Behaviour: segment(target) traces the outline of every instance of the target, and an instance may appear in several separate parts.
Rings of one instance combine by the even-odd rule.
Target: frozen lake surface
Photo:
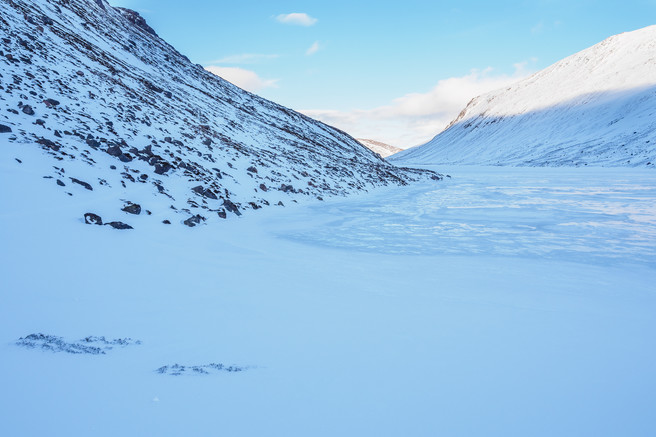
[[[411,187],[368,197],[357,202],[349,201],[314,206],[308,209],[306,224],[299,227],[297,222],[281,236],[306,243],[401,255],[472,255],[479,254],[602,263],[626,262],[656,265],[656,176],[654,171],[627,169],[557,168],[492,168],[460,167],[449,170],[454,175],[444,183]]]
[[[150,216],[129,217],[135,229],[127,232],[83,224],[81,218],[87,207],[83,188],[66,197],[54,184],[28,174],[10,157],[0,162],[0,238],[2,242],[0,314],[0,435],[43,436],[206,436],[583,436],[656,436],[656,348],[656,264],[656,172],[631,169],[460,168],[439,169],[453,176],[444,182],[381,190],[352,198],[261,211],[214,226],[163,225]]]

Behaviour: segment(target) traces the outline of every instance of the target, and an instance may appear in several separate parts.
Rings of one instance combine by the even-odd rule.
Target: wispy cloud
[[[312,17],[305,13],[290,13],[288,14],[281,14],[275,17],[278,22],[285,24],[305,26],[311,26],[315,24],[318,20]]]
[[[315,54],[321,48],[319,43],[320,42],[316,41],[307,49],[306,54],[307,55],[309,56]]]
[[[545,32],[551,30],[556,29],[562,26],[563,22],[561,20],[557,20],[551,23],[545,23],[543,20],[534,25],[530,30],[532,35],[537,35]]]
[[[266,88],[273,88],[277,87],[278,79],[265,79],[260,77],[253,71],[235,67],[212,66],[208,66],[204,69],[228,81],[241,88],[251,92],[256,92]]]
[[[211,61],[210,64],[231,64],[236,65],[251,64],[255,64],[269,60],[275,59],[281,57],[277,54],[258,54],[247,53],[243,54],[230,55],[223,58]]]
[[[335,126],[358,138],[368,138],[381,141],[398,147],[405,148],[425,143],[441,131],[453,120],[472,98],[490,91],[504,87],[533,73],[529,69],[530,61],[514,64],[515,70],[514,75],[497,74],[490,68],[483,70],[472,70],[468,75],[440,80],[431,90],[425,93],[410,93],[395,99],[388,105],[366,110],[337,111],[333,110],[309,109],[300,112]]]

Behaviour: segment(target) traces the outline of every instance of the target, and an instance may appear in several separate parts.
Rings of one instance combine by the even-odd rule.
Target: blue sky
[[[230,80],[265,97],[343,128],[357,137],[369,137],[405,147],[425,141],[435,134],[475,95],[506,84],[616,34],[655,24],[656,0],[624,1],[579,1],[569,0],[440,2],[419,0],[385,1],[332,0],[328,2],[288,1],[219,2],[195,0],[110,0],[111,4],[138,10],[161,36],[194,62],[209,67]],[[306,14],[285,19],[286,14]]]

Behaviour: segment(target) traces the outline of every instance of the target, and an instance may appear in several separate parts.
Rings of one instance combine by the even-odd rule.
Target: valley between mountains
[[[656,219],[654,27],[616,36],[509,87],[474,99],[448,129],[423,146],[401,152],[377,140],[354,140],[349,134],[243,90],[202,69],[161,39],[137,12],[112,6],[104,0],[0,0],[0,435],[7,436],[543,436],[655,436],[655,403]]]

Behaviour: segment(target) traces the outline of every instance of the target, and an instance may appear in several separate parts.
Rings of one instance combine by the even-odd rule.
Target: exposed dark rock
[[[133,203],[129,203],[129,204],[123,207],[122,211],[132,214],[139,215],[141,212],[141,206],[138,204]]]
[[[162,175],[166,173],[173,168],[170,164],[169,164],[165,162],[163,163],[159,163],[155,165],[155,170],[154,170],[156,174]]]
[[[0,133],[11,133],[12,131],[11,127],[4,125],[0,124]]]
[[[93,139],[87,139],[86,141],[87,145],[95,149],[97,149],[101,144],[100,142],[95,139],[91,138]]]
[[[131,155],[129,154],[124,153],[119,156],[119,160],[122,162],[127,163],[132,161],[133,159]]]
[[[108,148],[106,151],[109,155],[116,157],[118,157],[122,154],[122,150],[121,149],[118,145],[113,145],[109,147]]]
[[[223,219],[226,219],[227,217],[227,215],[225,211],[224,210],[220,210],[219,212],[218,210],[218,216]]]
[[[212,144],[212,140],[208,138],[203,140],[202,144],[206,146],[210,146]]]
[[[114,221],[112,222],[107,223],[104,225],[108,225],[115,229],[124,230],[129,229],[133,229],[133,227],[129,225],[119,221]]]
[[[155,31],[149,26],[144,18],[140,16],[140,14],[135,11],[125,8],[119,7],[114,8],[122,14],[129,22],[138,27],[153,35],[157,35]]]
[[[85,223],[88,224],[103,225],[102,218],[98,215],[94,213],[85,213],[84,215]]]
[[[286,193],[289,192],[295,192],[295,191],[292,185],[285,184],[281,184],[280,190]]]
[[[78,184],[82,186],[88,190],[93,190],[93,187],[88,183],[75,178],[71,178],[73,177],[70,178],[72,182]]]
[[[54,99],[49,98],[42,101],[49,107],[54,107],[59,105],[60,103],[60,102]]]
[[[57,185],[61,186],[65,186],[65,183],[59,179],[58,178],[56,182],[57,184]]]
[[[193,191],[197,194],[210,199],[217,200],[218,198],[215,193],[210,190],[211,189],[206,189],[202,186],[198,185],[200,186],[193,187],[192,190]]]
[[[239,210],[238,206],[228,199],[224,199],[223,205],[227,211],[232,212],[239,216],[242,214]]]
[[[162,93],[164,96],[168,98],[172,98],[172,93],[169,91],[163,91]]]
[[[258,170],[253,166],[251,166],[247,168],[247,171],[250,172],[254,173],[258,173]]]
[[[268,189],[265,184],[263,184],[263,183],[259,185],[259,188],[263,191],[267,192],[268,190]]]
[[[163,220],[162,223],[165,224],[171,224],[170,220],[166,219],[167,220]]]
[[[40,138],[35,142],[56,151],[58,151],[60,148],[57,144],[50,140],[44,138]]]
[[[193,227],[201,223],[201,222],[207,220],[202,216],[197,214],[189,218],[183,222],[186,226]]]
[[[27,115],[33,116],[36,113],[30,105],[24,105],[22,108],[22,112]]]

